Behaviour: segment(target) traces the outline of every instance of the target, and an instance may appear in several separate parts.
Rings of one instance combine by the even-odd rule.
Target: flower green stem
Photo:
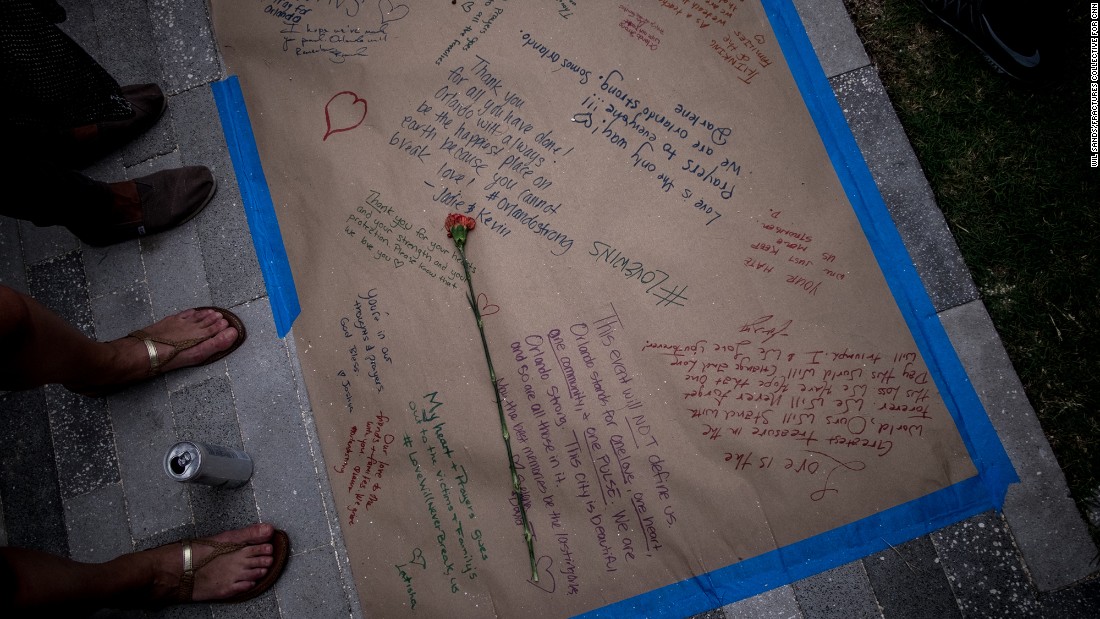
[[[532,577],[533,582],[538,582],[537,568],[533,545],[533,538],[523,501],[522,491],[515,466],[506,419],[503,409],[500,392],[483,325],[483,321],[477,304],[468,264],[462,243],[455,237],[457,250],[461,259],[468,288],[468,299],[478,327],[489,372],[490,379],[493,385],[501,428],[510,469],[512,482],[512,487],[519,509],[523,528],[523,532],[529,555]]]

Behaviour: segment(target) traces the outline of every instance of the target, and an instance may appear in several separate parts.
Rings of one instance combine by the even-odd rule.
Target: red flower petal
[[[475,228],[476,222],[474,219],[462,214],[456,213],[451,213],[447,215],[445,222],[445,228],[447,231],[449,237],[451,237],[451,230],[457,225],[463,226],[468,232]]]

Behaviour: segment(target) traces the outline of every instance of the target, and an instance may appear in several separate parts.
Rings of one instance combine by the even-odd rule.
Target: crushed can
[[[234,488],[242,486],[250,479],[253,471],[253,463],[250,456],[242,451],[218,445],[193,441],[183,441],[171,446],[164,459],[164,468],[169,477],[181,483],[196,483],[223,488]]]

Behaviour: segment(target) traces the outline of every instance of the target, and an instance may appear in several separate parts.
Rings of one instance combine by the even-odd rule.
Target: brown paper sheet
[[[968,479],[977,473],[876,263],[759,4],[751,1],[392,2],[388,0],[256,1],[215,1],[211,11],[228,71],[239,76],[303,308],[294,331],[359,594],[368,616],[570,616],[765,553]],[[451,211],[476,218],[467,251],[535,537],[540,580],[531,580],[489,376],[456,252],[442,225]]]

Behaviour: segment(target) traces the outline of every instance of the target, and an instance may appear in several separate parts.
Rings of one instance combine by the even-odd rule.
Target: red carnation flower
[[[513,492],[520,514],[532,572],[532,582],[539,582],[533,543],[533,536],[524,505],[522,491],[515,465],[507,424],[502,404],[502,399],[486,338],[483,321],[478,307],[470,273],[470,267],[464,251],[464,246],[467,239],[467,233],[475,228],[476,223],[474,219],[458,213],[451,213],[446,216],[445,225],[448,236],[453,239],[457,255],[461,260],[468,289],[467,298],[480,334],[489,374],[490,381],[494,388],[502,436],[505,446],[512,479]]]
[[[461,226],[467,231],[473,230],[476,226],[476,222],[474,219],[462,214],[456,213],[449,213],[445,221],[445,228],[447,229],[449,237],[453,238],[453,231],[455,226]]]

